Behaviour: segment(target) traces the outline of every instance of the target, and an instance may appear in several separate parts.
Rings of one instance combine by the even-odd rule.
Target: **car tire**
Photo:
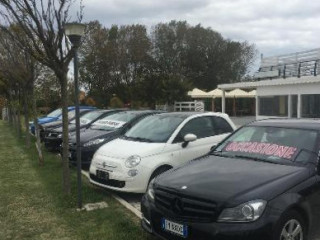
[[[287,239],[302,240],[307,240],[307,225],[305,220],[299,212],[295,210],[292,210],[285,212],[281,218],[280,219],[276,226],[276,230],[274,232],[273,240],[283,240]]]

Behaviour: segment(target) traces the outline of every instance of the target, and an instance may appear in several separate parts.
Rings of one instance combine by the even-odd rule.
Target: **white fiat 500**
[[[235,126],[227,114],[216,113],[175,112],[177,113],[165,113],[149,116],[141,120],[128,131],[123,136],[108,143],[99,148],[93,157],[90,168],[90,179],[91,183],[107,188],[120,191],[142,193],[146,191],[149,183],[156,176],[174,167],[178,166],[203,155],[207,154],[213,146],[217,144],[229,134],[235,130]]]

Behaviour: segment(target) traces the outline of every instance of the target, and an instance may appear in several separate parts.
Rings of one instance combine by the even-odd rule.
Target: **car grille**
[[[155,191],[155,202],[157,207],[162,210],[171,217],[184,221],[191,221],[212,222],[216,216],[216,210],[217,206],[215,202],[212,201],[189,196],[175,192],[174,191],[162,188],[156,188]]]
[[[52,137],[57,138],[58,134],[59,133],[49,132],[47,136],[50,137]]]

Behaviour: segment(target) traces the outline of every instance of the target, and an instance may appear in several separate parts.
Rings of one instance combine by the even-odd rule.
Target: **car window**
[[[124,136],[125,139],[136,141],[154,142],[163,143],[167,141],[175,130],[181,123],[184,119],[184,117],[171,115],[153,115],[147,117],[140,121],[129,130]]]
[[[89,123],[101,116],[103,113],[104,112],[94,111],[90,111],[92,112],[88,112],[84,114],[84,115],[80,117],[80,125],[84,125]],[[72,120],[71,123],[75,124],[76,121],[74,120]]]
[[[227,156],[234,156],[258,159],[262,161],[271,161],[279,163],[294,162],[308,162],[311,158],[314,159],[317,155],[315,148],[316,148],[318,134],[315,130],[297,129],[281,127],[261,126],[246,126],[248,127],[243,127],[233,134],[218,146],[215,151]]]
[[[214,126],[214,122],[213,122],[211,117],[199,117],[192,119],[184,125],[184,126],[180,131],[177,136],[174,142],[182,142],[184,141],[184,137],[185,135],[190,133],[196,135],[198,139],[199,139],[215,135]]]
[[[95,122],[91,127],[91,129],[102,130],[106,130],[108,131],[117,129],[122,127],[123,125],[137,117],[139,114],[135,112],[131,112],[129,111],[127,112],[120,112],[115,114],[109,115]]]
[[[57,117],[61,115],[62,113],[62,109],[57,109],[47,115],[47,117]]]
[[[227,133],[233,132],[233,129],[227,121],[221,117],[212,117],[212,118],[214,122],[214,131],[216,135]]]

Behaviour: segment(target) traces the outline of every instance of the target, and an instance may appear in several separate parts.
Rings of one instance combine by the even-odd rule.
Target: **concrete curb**
[[[133,213],[139,218],[142,219],[142,214],[139,210],[135,208],[130,204],[126,201],[117,195],[116,194],[112,194],[113,198],[114,198],[121,204]]]
[[[142,214],[139,210],[135,208],[130,204],[122,198],[120,197],[116,194],[112,194],[112,197],[115,199],[126,208],[136,215],[138,218],[142,219]],[[81,171],[83,175],[89,179],[89,173],[83,170]]]

